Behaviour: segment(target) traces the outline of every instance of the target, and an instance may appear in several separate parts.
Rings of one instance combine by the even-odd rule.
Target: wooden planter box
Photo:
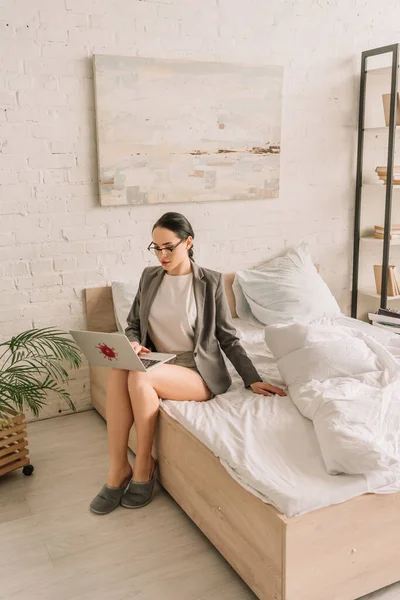
[[[0,476],[17,469],[22,468],[30,464],[25,418],[23,414],[16,413],[15,411],[10,411],[11,419],[8,423],[0,421]],[[24,474],[29,474],[27,473],[24,468]]]

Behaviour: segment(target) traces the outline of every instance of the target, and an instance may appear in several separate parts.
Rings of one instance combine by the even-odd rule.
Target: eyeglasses
[[[150,244],[147,249],[155,255],[162,253],[164,250],[167,254],[168,252],[172,253],[185,239],[184,239],[182,240],[181,240],[176,244],[172,246],[168,246],[163,248],[161,248],[155,245]]]

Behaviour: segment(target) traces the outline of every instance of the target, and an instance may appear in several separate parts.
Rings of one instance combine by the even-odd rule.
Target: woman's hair
[[[167,229],[174,232],[181,240],[183,240],[190,236],[194,239],[194,232],[192,227],[190,223],[186,217],[179,213],[173,212],[167,212],[160,217],[153,226],[152,231],[158,227]],[[194,260],[194,256],[193,243],[188,252],[189,258]]]

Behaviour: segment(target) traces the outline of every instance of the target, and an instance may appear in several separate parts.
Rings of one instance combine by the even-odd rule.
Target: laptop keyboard
[[[160,361],[158,360],[145,359],[141,359],[141,361],[144,367],[147,368],[148,368],[156,364],[160,363]]]

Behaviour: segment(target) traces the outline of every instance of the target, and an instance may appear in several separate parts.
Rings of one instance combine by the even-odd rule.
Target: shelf
[[[366,71],[366,75],[371,74],[378,75],[383,76],[381,75],[386,75],[390,76],[392,71],[392,66],[387,66],[389,67],[383,67],[368,69]]]
[[[383,243],[383,239],[376,238],[372,236],[361,236],[361,240],[368,243],[374,243],[379,244]],[[390,241],[390,245],[400,245],[400,239],[396,239],[392,240],[388,240]]]
[[[388,126],[381,126],[377,127],[366,127],[362,130],[364,131],[375,132],[377,133],[382,132],[388,132],[389,128]],[[400,130],[400,126],[396,126],[396,132],[397,134]]]
[[[372,289],[365,288],[361,288],[357,291],[361,294],[369,297],[373,297],[379,299],[381,298],[381,294],[377,294],[376,289],[370,288]],[[400,300],[400,295],[396,296],[387,296],[387,300],[388,302],[392,301],[396,301]]]
[[[366,182],[362,184],[362,187],[372,186],[375,187],[381,187],[382,189],[386,189],[386,184],[377,182],[375,183],[370,182]],[[393,190],[397,190],[400,191],[400,184],[393,184],[392,187]]]
[[[377,165],[386,165],[392,155],[397,176],[397,167],[400,163],[396,158],[395,147],[400,138],[400,120],[394,119],[393,128],[387,125],[388,109],[387,102],[388,98],[394,100],[398,108],[398,90],[392,98],[394,79],[391,75],[399,73],[399,58],[397,54],[400,44],[392,44],[385,46],[362,52],[362,67],[366,69],[366,78],[361,70],[360,96],[358,106],[356,199],[354,215],[355,233],[353,251],[353,268],[352,285],[354,289],[351,311],[352,316],[364,315],[365,310],[371,303],[375,306],[381,304],[381,294],[377,293],[373,277],[366,278],[366,286],[360,286],[359,268],[360,251],[376,258],[385,249],[390,256],[390,263],[395,263],[396,251],[391,248],[400,245],[400,238],[390,239],[390,232],[386,231],[386,239],[374,237],[374,222],[381,225],[397,222],[397,213],[393,214],[393,220],[389,219],[392,204],[397,212],[400,196],[396,190],[400,190],[400,185],[395,185],[389,170],[391,184],[387,186],[387,181],[382,181],[375,170]],[[399,295],[388,297],[387,302],[397,309],[400,301],[400,290]],[[363,214],[365,201],[370,214]],[[377,169],[381,176],[386,170]],[[380,262],[386,263],[386,254]],[[363,157],[363,142],[365,146],[365,157]],[[374,198],[374,207],[370,202]],[[378,192],[378,185],[383,190]],[[393,57],[395,61],[392,69]],[[383,151],[387,157],[383,157]],[[358,302],[356,300],[358,290]]]

